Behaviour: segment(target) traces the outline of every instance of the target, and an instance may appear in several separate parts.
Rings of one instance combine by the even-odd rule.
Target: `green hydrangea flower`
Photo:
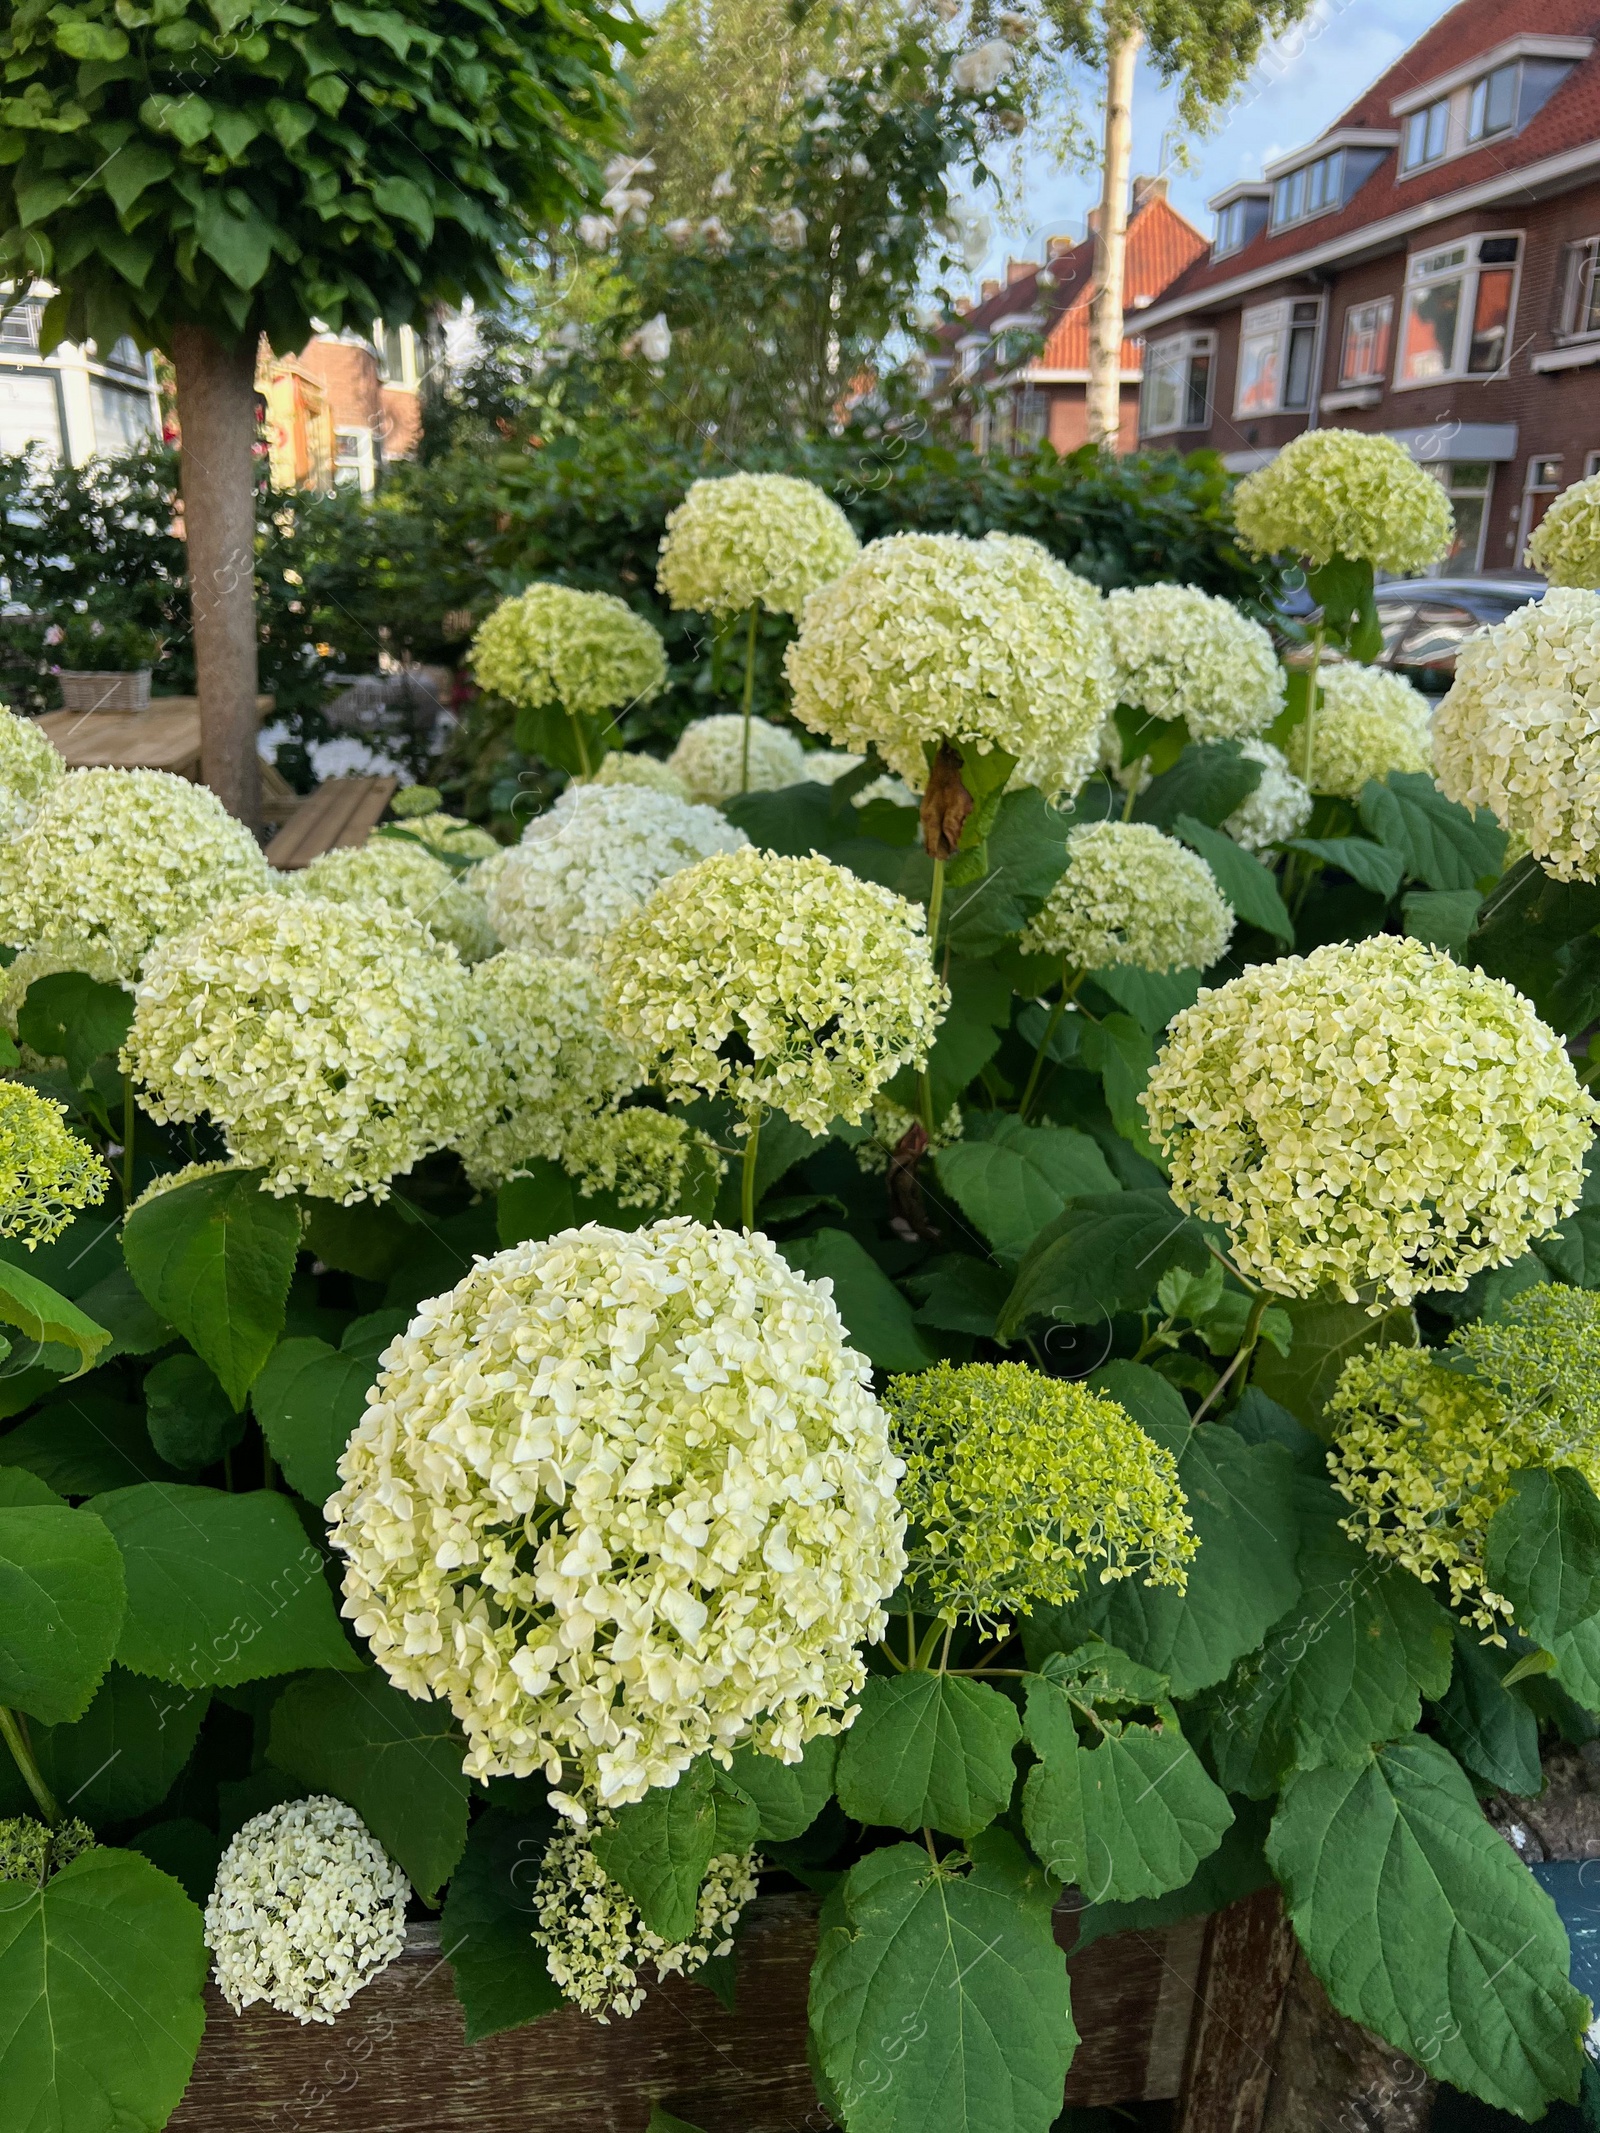
[[[98,1154],[67,1127],[64,1107],[17,1082],[0,1081],[0,1236],[19,1239],[30,1250],[57,1237],[80,1210],[104,1199],[110,1177]]]
[[[0,1821],[0,1881],[20,1881],[41,1884],[81,1854],[94,1847],[97,1841],[89,1825],[78,1818],[67,1818],[53,1828],[28,1816]]]
[[[1441,484],[1393,438],[1330,427],[1304,432],[1284,446],[1269,463],[1241,481],[1234,495],[1234,523],[1244,546],[1258,556],[1299,555],[1310,568],[1319,568],[1336,556],[1370,562],[1375,568],[1404,576],[1424,571],[1447,552],[1453,527],[1453,511]]]

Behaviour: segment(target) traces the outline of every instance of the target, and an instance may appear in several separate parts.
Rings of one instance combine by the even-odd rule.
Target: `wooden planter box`
[[[148,710],[151,700],[151,670],[113,671],[60,670],[57,677],[61,688],[63,708],[76,713],[130,713]]]

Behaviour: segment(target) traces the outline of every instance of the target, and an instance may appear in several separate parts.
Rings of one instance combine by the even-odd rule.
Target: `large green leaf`
[[[645,1924],[670,1943],[684,1941],[693,1930],[699,1890],[711,1859],[722,1851],[747,1849],[756,1837],[756,1810],[744,1801],[719,1793],[715,1766],[702,1755],[672,1785],[652,1788],[641,1800],[619,1808],[608,1826],[596,1829],[593,1850],[602,1867],[632,1898]]]
[[[467,1834],[468,1782],[462,1771],[463,1743],[444,1705],[410,1699],[371,1668],[356,1674],[317,1672],[290,1683],[273,1706],[269,1746],[270,1762],[311,1790],[330,1792],[352,1806],[408,1876],[422,1899],[431,1903],[461,1857]]]
[[[0,1322],[18,1328],[31,1342],[74,1351],[79,1359],[79,1373],[87,1370],[112,1339],[110,1331],[95,1321],[80,1307],[23,1269],[0,1259]]]
[[[113,1664],[83,1716],[74,1723],[31,1728],[34,1751],[47,1784],[66,1808],[97,1826],[128,1820],[156,1808],[166,1797],[192,1753],[211,1698],[209,1690],[187,1690],[142,1679]]]
[[[1502,872],[1507,841],[1506,832],[1487,809],[1475,813],[1443,796],[1429,774],[1392,772],[1382,781],[1368,781],[1358,802],[1361,819],[1373,836],[1400,855],[1405,873],[1437,891],[1467,891]]]
[[[144,1384],[148,1428],[153,1447],[170,1464],[185,1471],[196,1472],[217,1463],[242,1437],[244,1424],[206,1364],[193,1354],[181,1353],[165,1359],[148,1372]]]
[[[1300,1943],[1337,2009],[1425,2065],[1434,2076],[1526,2119],[1538,2117],[1548,2099],[1577,2095],[1589,2003],[1568,1982],[1568,1944],[1553,1903],[1485,1818],[1460,1767],[1438,1743],[1418,1737],[1389,1744],[1360,1770],[1319,1769],[1292,1779],[1275,1818],[1267,1849]]]
[[[81,1855],[39,1889],[7,1883],[0,1924],[0,2124],[24,2133],[157,2133],[179,2103],[205,2027],[202,1994],[207,1965],[201,1914],[176,1882],[135,1852],[96,1848]]]
[[[1453,1754],[1485,1784],[1523,1796],[1535,1794],[1542,1788],[1543,1776],[1538,1749],[1538,1727],[1533,1712],[1513,1688],[1504,1687],[1503,1678],[1514,1662],[1513,1655],[1484,1645],[1477,1630],[1457,1625],[1454,1632],[1454,1668],[1449,1688],[1431,1712],[1439,1734]]]
[[[1510,870],[1487,898],[1467,948],[1468,955],[1488,974],[1504,978],[1533,1003],[1540,1016],[1562,1035],[1577,1035],[1600,1015],[1600,941],[1593,936],[1600,923],[1600,887],[1590,883],[1555,881],[1530,854]]]
[[[492,1808],[473,1824],[464,1853],[450,1879],[441,1918],[441,1948],[452,1968],[456,1994],[463,2008],[467,2040],[470,2044],[551,2013],[564,2004],[562,1992],[549,1975],[543,1949],[532,1940],[533,1897],[546,1844],[554,1830],[554,1816],[526,1817]]]
[[[823,1228],[808,1236],[783,1242],[780,1248],[787,1263],[810,1280],[831,1280],[834,1300],[852,1342],[881,1370],[904,1373],[924,1370],[938,1358],[915,1322],[912,1306],[855,1238],[839,1229]]]
[[[1446,950],[1458,961],[1465,961],[1467,945],[1484,899],[1475,889],[1453,891],[1411,891],[1401,900],[1404,933],[1429,945]]]
[[[1301,852],[1344,871],[1361,887],[1389,899],[1397,893],[1405,870],[1401,855],[1386,846],[1353,835],[1320,839],[1297,838],[1286,841],[1288,850]]]
[[[1206,826],[1220,825],[1256,787],[1262,776],[1262,766],[1243,757],[1236,742],[1225,741],[1188,745],[1172,768],[1155,777],[1135,802],[1133,818],[1170,831],[1181,817],[1187,816]]]
[[[755,1806],[759,1819],[757,1841],[790,1842],[802,1836],[812,1825],[833,1793],[839,1742],[836,1736],[824,1735],[807,1742],[799,1762],[784,1763],[747,1745],[735,1751],[731,1768],[722,1781]]]
[[[186,1687],[226,1686],[308,1668],[357,1668],[360,1664],[342,1633],[324,1574],[322,1554],[309,1540],[287,1497],[267,1490],[239,1494],[188,1485],[144,1484],[96,1497],[92,1507],[111,1529],[121,1549],[129,1601],[116,1656],[126,1668]]]
[[[380,1312],[352,1321],[337,1349],[317,1338],[295,1338],[278,1343],[251,1390],[251,1404],[269,1445],[292,1489],[319,1508],[338,1487],[337,1462],[365,1409],[367,1391],[377,1380],[379,1355],[408,1322],[403,1312]]]
[[[1072,1951],[1078,1955],[1095,1941],[1120,1932],[1150,1933],[1185,1918],[1203,1916],[1223,1909],[1272,1881],[1263,1850],[1270,1817],[1264,1804],[1239,1799],[1234,1805],[1235,1818],[1216,1849],[1201,1861],[1186,1884],[1161,1896],[1122,1903],[1088,1904],[1078,1915],[1078,1928]]]
[[[70,1722],[84,1714],[115,1653],[124,1622],[125,1596],[123,1566],[114,1537],[93,1513],[49,1504],[0,1509],[0,1702],[49,1723]]]
[[[950,1145],[934,1158],[940,1184],[1002,1257],[1019,1259],[1040,1230],[1060,1215],[1068,1201],[1082,1194],[1108,1194],[1117,1186],[1096,1143],[1088,1135],[1067,1128],[1026,1126],[1009,1114],[999,1114],[990,1130]]]
[[[943,1119],[998,1051],[1002,1032],[1009,1026],[1014,1002],[1009,978],[991,961],[954,957],[948,966],[951,1003],[937,1030],[926,1065],[935,1119]],[[890,1094],[912,1111],[920,1108],[917,1072],[909,1067],[901,1070],[890,1084]]]
[[[843,1812],[864,1824],[915,1831],[925,1826],[966,1839],[989,1825],[1009,1804],[1016,1776],[1012,1752],[1022,1733],[1015,1706],[990,1685],[929,1672],[870,1677],[862,1693],[859,1714],[842,1741],[835,1784]]]
[[[1066,1684],[1033,1674],[1026,1679],[1026,1735],[1041,1761],[1028,1775],[1023,1796],[1024,1825],[1035,1853],[1058,1879],[1076,1884],[1091,1903],[1155,1898],[1186,1885],[1203,1859],[1215,1851],[1234,1818],[1229,1802],[1204,1769],[1168,1706],[1161,1710],[1157,1724],[1111,1721],[1092,1747],[1080,1741]]]
[[[1347,1360],[1372,1346],[1416,1346],[1416,1323],[1408,1308],[1396,1306],[1375,1318],[1362,1305],[1333,1300],[1287,1302],[1281,1306],[1290,1321],[1291,1343],[1285,1356],[1266,1346],[1258,1350],[1253,1366],[1253,1380],[1262,1392],[1287,1410],[1312,1431],[1327,1438],[1324,1410]]]
[[[987,870],[981,879],[947,891],[945,936],[958,956],[981,958],[1019,931],[1037,911],[1064,870],[1070,822],[1032,787],[1005,794],[987,841]]]
[[[998,1326],[1000,1340],[1009,1341],[1030,1319],[1041,1317],[1068,1324],[1096,1323],[1121,1311],[1140,1308],[1149,1301],[1162,1274],[1174,1267],[1198,1275],[1210,1261],[1201,1227],[1180,1212],[1165,1192],[1142,1190],[1079,1197],[1037,1237],[1023,1261]]]
[[[68,1389],[0,1438],[0,1466],[14,1465],[32,1471],[63,1496],[89,1496],[143,1482],[177,1480],[177,1475],[154,1451],[142,1413],[103,1392]]]
[[[1172,825],[1174,832],[1206,861],[1224,897],[1241,920],[1292,944],[1294,927],[1270,870],[1252,853],[1245,850],[1221,830],[1209,827],[1187,814],[1179,815]]]
[[[1571,1468],[1526,1470],[1515,1477],[1513,1489],[1490,1522],[1485,1539],[1485,1575],[1490,1588],[1504,1594],[1513,1604],[1517,1627],[1546,1647],[1600,1612],[1600,1503],[1581,1475]]]
[[[239,1408],[282,1328],[289,1285],[302,1238],[298,1204],[262,1192],[260,1171],[216,1173],[167,1190],[131,1213],[124,1227],[124,1248],[129,1268],[150,1306],[171,1322],[211,1367],[235,1406]]]
[[[17,1039],[45,1058],[63,1058],[74,1087],[84,1088],[97,1059],[118,1053],[132,1024],[133,995],[117,985],[98,981],[81,972],[66,971],[42,976],[31,983],[17,1015]]]
[[[1094,986],[1116,1002],[1151,1037],[1165,1030],[1176,1015],[1196,1001],[1203,973],[1192,967],[1164,974],[1152,973],[1127,964],[1096,969],[1091,975]]]

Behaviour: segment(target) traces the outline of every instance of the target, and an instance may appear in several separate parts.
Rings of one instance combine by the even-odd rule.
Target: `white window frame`
[[[1563,454],[1535,454],[1530,456],[1524,472],[1524,481],[1518,521],[1518,537],[1515,551],[1518,556],[1522,555],[1535,528],[1534,515],[1535,499],[1541,496],[1551,500],[1565,487]]]
[[[371,494],[375,486],[377,458],[374,435],[370,428],[357,425],[336,425],[334,431],[334,453],[333,478],[336,485],[354,481],[363,495]],[[345,440],[354,440],[354,449]]]
[[[1488,230],[1409,254],[1398,328],[1394,342],[1392,389],[1397,392],[1417,390],[1447,382],[1479,382],[1508,376],[1520,290],[1520,275],[1526,248],[1525,231]],[[1407,379],[1404,374],[1407,336],[1416,297],[1423,290],[1443,286],[1453,279],[1461,283],[1462,297],[1458,307],[1450,358],[1444,368],[1428,376]],[[1512,279],[1501,363],[1492,371],[1472,371],[1467,367],[1481,274],[1509,268]],[[1515,239],[1518,253],[1513,261],[1481,259],[1484,243]],[[1463,255],[1459,262],[1450,262],[1448,255],[1458,251]]]
[[[1447,556],[1424,574],[1436,576],[1476,575],[1481,568],[1493,500],[1496,469],[1494,462],[1450,461],[1429,461],[1426,467],[1453,500],[1458,497],[1482,498],[1477,541],[1470,558],[1464,553]],[[1481,465],[1484,469],[1483,483],[1457,483],[1457,470]]]
[[[1334,211],[1343,204],[1345,149],[1340,147],[1302,164],[1276,180],[1273,186],[1268,225],[1273,232],[1296,225]],[[1314,205],[1309,203],[1313,172],[1327,172],[1321,196]],[[1292,199],[1293,206],[1284,207]]]
[[[1393,347],[1394,299],[1391,295],[1348,306],[1344,314],[1339,351],[1338,389],[1383,383],[1388,377],[1390,354]],[[1371,314],[1375,320],[1381,319],[1381,332],[1387,337],[1380,360],[1374,366],[1357,371],[1347,371],[1346,362],[1354,321]],[[1365,329],[1369,333],[1379,330],[1375,324]]]
[[[1585,457],[1584,470],[1584,478],[1589,478],[1600,472],[1600,449],[1588,451]]]
[[[1562,342],[1591,340],[1600,337],[1600,234],[1575,241],[1570,245],[1565,284],[1561,294],[1561,326],[1557,338]],[[1586,311],[1594,320],[1593,324],[1579,323]]]
[[[1140,406],[1140,436],[1168,435],[1185,430],[1208,428],[1211,422],[1214,403],[1216,336],[1212,331],[1190,331],[1145,344]],[[1151,391],[1156,379],[1174,366],[1181,366],[1177,396],[1176,420],[1156,425],[1148,420]],[[1207,361],[1205,401],[1200,420],[1188,419],[1194,360],[1203,356]]]
[[[1321,297],[1285,297],[1263,305],[1248,308],[1241,313],[1238,363],[1235,376],[1234,419],[1249,420],[1284,413],[1308,412],[1317,396],[1325,304]],[[1276,394],[1271,404],[1245,406],[1246,350],[1252,344],[1273,346],[1277,369]],[[1311,336],[1306,399],[1293,405],[1285,400],[1294,335],[1308,331]]]

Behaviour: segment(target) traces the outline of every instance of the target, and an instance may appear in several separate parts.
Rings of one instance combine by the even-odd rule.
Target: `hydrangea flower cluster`
[[[469,964],[492,954],[497,944],[483,897],[475,889],[470,875],[462,876],[433,856],[420,842],[379,834],[359,848],[334,849],[314,858],[294,882],[297,892],[337,903],[402,911],[423,922],[437,939],[450,943]]]
[[[1550,505],[1529,540],[1526,557],[1529,567],[1542,573],[1553,587],[1593,589],[1600,588],[1600,474],[1593,474],[1569,486]]]
[[[744,1908],[756,1893],[759,1862],[753,1853],[725,1853],[712,1857],[700,1888],[694,1932],[686,1941],[669,1944],[645,1925],[627,1893],[604,1872],[585,1830],[564,1828],[547,1845],[533,1899],[533,1940],[544,1949],[548,1971],[569,2001],[604,2024],[612,2014],[625,2018],[636,2012],[647,1996],[638,1973],[648,1965],[659,1975],[692,1975],[709,1959],[732,1952],[733,1931]]]
[[[0,1881],[25,1881],[41,1885],[82,1853],[95,1847],[97,1840],[91,1827],[80,1819],[70,1816],[53,1827],[28,1816],[0,1820]]]
[[[29,1251],[58,1237],[80,1209],[103,1201],[109,1181],[107,1168],[92,1147],[68,1128],[64,1106],[13,1080],[0,1080],[0,1237],[21,1241]]]
[[[25,827],[33,818],[44,796],[66,776],[63,759],[33,719],[19,717],[0,705],[0,839],[9,838]]]
[[[1257,737],[1241,742],[1240,756],[1262,766],[1262,775],[1256,787],[1222,825],[1226,833],[1247,850],[1260,854],[1300,834],[1309,822],[1314,806],[1311,790],[1291,770],[1286,755],[1272,743]]]
[[[553,704],[570,714],[584,716],[654,698],[666,683],[667,663],[663,642],[654,627],[616,595],[582,591],[559,584],[538,582],[500,604],[479,628],[472,644],[472,664],[480,685],[518,705],[534,709]]]
[[[1349,664],[1322,668],[1319,678],[1319,700],[1314,717],[1301,722],[1287,737],[1291,766],[1312,792],[1357,799],[1367,781],[1384,777],[1391,772],[1432,772],[1433,760],[1428,701],[1402,677],[1374,667]]]
[[[485,1083],[482,1099],[464,1122],[458,1121],[453,1140],[472,1184],[480,1190],[495,1190],[533,1158],[560,1159],[575,1131],[595,1113],[607,1108],[638,1083],[635,1063],[602,1025],[600,985],[588,963],[508,950],[479,964],[467,981],[466,1013],[482,1044],[481,1060]]]
[[[1447,552],[1453,531],[1453,511],[1442,485],[1394,439],[1340,428],[1307,430],[1280,449],[1272,460],[1240,482],[1233,499],[1235,527],[1243,544],[1257,556],[1297,555],[1315,570],[1339,555],[1403,577],[1424,571]]]
[[[864,1175],[883,1175],[888,1171],[893,1153],[913,1126],[919,1123],[914,1114],[881,1093],[872,1102],[868,1116],[869,1135],[855,1145],[855,1155],[858,1167]],[[964,1138],[965,1126],[960,1104],[955,1102],[926,1142],[925,1154],[932,1155]]]
[[[866,758],[849,750],[812,750],[804,756],[803,769],[805,777],[813,782],[831,786],[862,766]],[[876,799],[886,799],[897,805],[917,807],[920,796],[902,777],[886,774],[872,780],[852,796],[852,805],[860,810]]]
[[[1443,1575],[1451,1598],[1479,1628],[1495,1634],[1512,1613],[1511,1604],[1486,1583],[1484,1544],[1487,1527],[1512,1491],[1519,1470],[1569,1465],[1600,1490],[1600,1299],[1579,1289],[1539,1285],[1515,1297],[1496,1318],[1456,1329],[1448,1345],[1472,1368],[1469,1376],[1441,1366],[1426,1350],[1391,1349],[1355,1356],[1343,1369],[1328,1411],[1337,1431],[1328,1463],[1336,1488],[1356,1509],[1344,1529],[1376,1555],[1399,1563],[1425,1583]]]
[[[593,782],[603,785],[622,785],[646,787],[687,803],[691,796],[682,778],[667,763],[641,751],[614,750],[605,754]]]
[[[488,893],[489,918],[506,946],[554,955],[593,959],[613,930],[638,909],[662,881],[714,853],[730,853],[748,846],[748,837],[711,807],[676,801],[667,794],[632,785],[577,785],[568,787],[553,810],[529,824],[519,845],[499,863]]]
[[[443,811],[437,804],[419,811],[403,809],[398,803],[406,797],[402,792],[391,805],[405,836],[418,839],[428,848],[462,860],[479,861],[494,856],[501,848],[494,835],[482,826]],[[396,841],[395,832],[390,830],[390,840]]]
[[[299,897],[268,897],[234,902],[191,931],[162,944],[140,985],[122,1064],[143,1086],[141,1104],[160,1123],[212,1117],[237,1162],[266,1170],[268,1189],[281,1196],[298,1190],[344,1202],[385,1197],[389,1180],[453,1138],[462,1115],[476,1116],[483,1104],[482,1054],[467,1023],[467,978],[455,956],[406,913]]]
[[[749,776],[748,787],[742,781],[745,722],[739,714],[727,713],[700,718],[687,726],[668,759],[667,768],[677,775],[692,801],[716,805],[744,790],[758,791],[775,790],[800,782],[806,775],[804,750],[793,734],[763,718],[750,720]]]
[[[561,1154],[564,1167],[585,1194],[607,1191],[623,1209],[648,1209],[659,1215],[675,1207],[685,1187],[692,1158],[707,1165],[720,1178],[727,1165],[707,1136],[689,1127],[686,1121],[649,1108],[634,1107],[585,1119],[572,1131]]]
[[[666,881],[642,909],[607,938],[601,964],[611,1022],[650,1078],[675,1100],[726,1093],[741,1110],[775,1109],[820,1135],[835,1116],[856,1123],[883,1084],[907,1063],[921,1064],[948,1004],[948,992],[933,972],[921,908],[821,857],[787,857],[749,848],[703,861]]]
[[[946,741],[984,753],[997,747],[1019,758],[1020,778],[1051,796],[1076,793],[1096,764],[1101,724],[1115,701],[1101,595],[1030,540],[992,534],[979,541],[955,535],[902,533],[871,543],[847,572],[808,603],[800,634],[785,654],[795,716],[845,749],[876,745],[880,757],[919,790],[927,777],[927,751]]]
[[[30,823],[0,846],[0,939],[15,945],[61,953],[70,968],[79,952],[99,952],[121,978],[135,977],[155,941],[192,925],[230,899],[264,894],[275,880],[250,830],[232,818],[209,789],[161,771],[90,769],[73,772],[48,789]]]
[[[274,1806],[243,1824],[223,1854],[205,1911],[205,1936],[220,1991],[236,2013],[260,2001],[305,2023],[328,2023],[403,1950],[410,1883],[350,1806],[325,1794]]]
[[[1142,1098],[1152,1133],[1171,1163],[1171,1191],[1180,1206],[1227,1229],[1238,1261],[1274,1293],[1304,1297],[1330,1286],[1351,1302],[1376,1289],[1404,1303],[1428,1288],[1461,1289],[1474,1271],[1513,1260],[1577,1206],[1597,1106],[1581,1085],[1560,1041],[1512,986],[1462,967],[1418,941],[1382,935],[1251,968],[1176,1016]]]
[[[1514,837],[1524,838],[1547,872],[1562,880],[1594,880],[1600,872],[1600,594],[1560,587],[1465,642],[1458,654],[1454,684],[1434,716],[1434,745],[1438,783],[1448,797],[1467,806],[1487,806]]]
[[[1185,1588],[1188,1564],[1197,1550],[1174,1458],[1139,1427],[1121,1406],[1078,1382],[1056,1379],[1017,1363],[956,1365],[941,1362],[926,1372],[892,1379],[886,1394],[896,1446],[906,1462],[899,1496],[908,1520],[909,1573],[920,1601],[947,1622],[973,1621],[994,1629],[1035,1604],[1064,1605],[1092,1580],[1103,1584],[1141,1574],[1146,1584]]]
[[[1161,974],[1179,968],[1205,969],[1225,952],[1234,930],[1234,916],[1203,859],[1152,825],[1103,821],[1077,827],[1067,835],[1068,866],[1023,934],[1021,943],[1028,953],[1058,958],[1082,971],[1122,964]]]
[[[673,607],[728,617],[759,606],[774,614],[799,615],[808,597],[837,578],[855,558],[860,544],[844,514],[817,485],[788,475],[740,474],[696,481],[668,517],[658,563],[657,584]]]
[[[1112,591],[1103,604],[1113,663],[1115,700],[1164,721],[1182,719],[1196,742],[1243,737],[1261,732],[1283,709],[1285,678],[1269,633],[1222,598],[1179,584],[1160,584]]]
[[[339,1463],[343,1486],[327,1507],[333,1543],[347,1558],[344,1610],[394,1683],[411,1695],[445,1698],[467,1735],[469,1776],[547,1774],[557,1808],[581,1822],[590,1808],[634,1801],[708,1751],[724,1764],[743,1741],[792,1763],[810,1737],[839,1730],[865,1675],[856,1647],[883,1635],[885,1600],[904,1568],[894,1460],[866,1358],[851,1348],[828,1288],[794,1274],[770,1241],[677,1218],[628,1234],[592,1225],[479,1262],[452,1293],[423,1302],[408,1331],[389,1346],[370,1402]]]

